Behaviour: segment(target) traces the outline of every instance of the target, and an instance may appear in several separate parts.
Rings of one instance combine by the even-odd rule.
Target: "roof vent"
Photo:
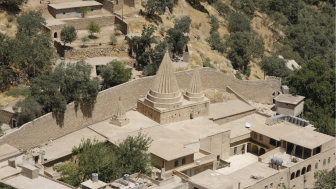
[[[197,161],[196,164],[196,165],[200,165],[201,163],[201,161]]]
[[[94,182],[98,182],[98,174],[96,173],[92,173],[92,181]]]

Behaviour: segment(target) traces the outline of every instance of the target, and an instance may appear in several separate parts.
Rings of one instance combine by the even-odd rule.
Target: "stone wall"
[[[254,110],[252,110],[244,112],[241,113],[228,116],[217,119],[214,119],[213,121],[218,124],[220,125],[233,121],[238,119],[249,115],[254,113],[255,112],[255,108]]]
[[[100,27],[109,26],[113,25],[115,22],[114,14],[109,16],[92,17],[90,18],[81,18],[77,19],[61,20],[68,26],[73,26],[77,29],[75,30],[81,30],[86,29],[90,22],[93,21],[97,23]]]
[[[67,109],[64,114],[57,115],[52,113],[47,114],[21,126],[17,131],[5,135],[0,138],[0,145],[7,143],[12,146],[17,148],[28,149],[38,145],[47,141],[51,138],[55,139],[97,122],[102,121],[111,117],[118,102],[118,98],[122,96],[125,109],[127,110],[135,107],[139,98],[144,98],[149,90],[154,77],[152,76],[134,80],[117,86],[100,92],[95,100],[95,103],[81,103],[77,106],[73,103],[67,104]],[[199,68],[203,88],[207,88],[225,90],[228,85],[246,99],[250,99],[257,102],[267,102],[272,101],[272,93],[280,88],[280,80],[242,81],[210,68]],[[191,78],[193,74],[193,70],[189,70],[176,73],[177,80],[180,88],[185,90],[188,86]]]
[[[126,35],[130,32],[127,31],[129,31],[129,27],[127,22],[123,21],[122,18],[121,18],[117,16],[115,16],[115,24],[120,24],[122,29],[121,28],[121,32],[125,35]]]
[[[15,113],[10,112],[3,110],[1,110],[0,113],[0,117],[4,123],[10,125],[11,127],[12,123],[10,122],[12,122],[12,118],[17,119],[17,117]]]
[[[135,7],[135,0],[124,0],[124,4],[130,7]]]
[[[102,4],[103,4],[103,8],[112,13],[114,12],[113,9],[114,5],[113,1],[109,0],[98,0],[96,1]]]
[[[200,139],[200,148],[210,152],[216,156],[214,157],[220,156],[221,159],[226,159],[230,157],[230,138],[231,130],[223,132],[217,134]]]
[[[38,177],[39,173],[39,169],[37,167],[27,164],[25,165],[23,165],[22,168],[22,175],[31,179],[34,179]]]

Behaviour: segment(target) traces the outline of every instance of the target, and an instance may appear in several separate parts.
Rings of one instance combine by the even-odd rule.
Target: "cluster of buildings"
[[[321,170],[331,170],[335,165],[335,138],[315,131],[315,127],[306,120],[300,118],[303,112],[304,97],[289,95],[288,87],[283,86],[279,94],[274,94],[274,110],[278,114],[273,117],[268,117],[258,112],[241,98],[220,103],[210,104],[209,99],[204,96],[198,68],[195,68],[186,92],[181,94],[168,51],[166,53],[150,89],[146,95],[138,100],[136,109],[128,111],[124,109],[121,96],[111,119],[92,124],[87,127],[65,135],[42,146],[34,148],[24,152],[6,144],[0,146],[0,181],[18,188],[30,189],[49,188],[75,188],[60,181],[60,173],[53,170],[53,166],[72,161],[72,147],[80,145],[82,138],[95,138],[100,141],[105,141],[117,146],[123,140],[130,136],[137,136],[141,132],[154,139],[148,151],[156,161],[151,177],[137,173],[128,173],[124,177],[109,183],[104,182],[99,180],[99,175],[93,173],[92,179],[82,183],[81,188],[86,189],[121,188],[186,189],[264,189],[283,188],[282,185],[292,188],[304,189],[313,187],[315,181],[314,173]]]

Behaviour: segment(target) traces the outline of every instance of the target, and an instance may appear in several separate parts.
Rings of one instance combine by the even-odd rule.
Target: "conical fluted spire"
[[[115,116],[118,118],[127,116],[126,115],[126,111],[125,113],[124,107],[122,103],[121,98],[119,98],[119,100],[117,108],[115,112]]]
[[[187,90],[188,94],[189,93],[197,94],[202,92],[201,80],[200,77],[198,68],[196,65],[196,69],[195,67],[194,71],[191,81]]]
[[[160,66],[158,70],[151,88],[151,90],[155,92],[160,93],[170,94],[179,91],[179,89],[172,65],[172,62],[169,56],[168,50],[167,50],[164,56]]]

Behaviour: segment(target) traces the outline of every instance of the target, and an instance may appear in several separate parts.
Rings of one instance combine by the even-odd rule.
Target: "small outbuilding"
[[[62,18],[77,17],[81,17],[81,13],[79,9],[81,7],[87,7],[88,9],[87,15],[94,15],[101,14],[102,10],[103,4],[100,3],[96,1],[78,1],[76,2],[70,2],[54,4],[50,4],[48,5],[48,9],[51,15],[55,18]]]
[[[275,102],[275,105],[276,113],[279,114],[289,115],[298,116],[302,114],[303,114],[304,104],[304,96],[298,96],[300,95],[294,96],[290,94],[281,94],[274,98]]]

